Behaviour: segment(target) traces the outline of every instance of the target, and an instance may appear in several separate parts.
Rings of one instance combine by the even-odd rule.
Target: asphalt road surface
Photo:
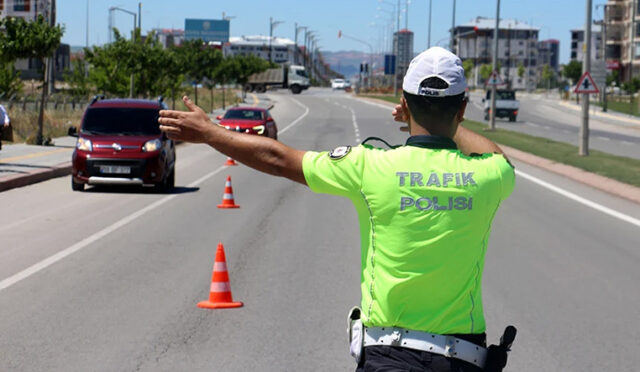
[[[518,93],[517,98],[520,102],[520,108],[516,122],[509,122],[507,118],[500,118],[495,121],[497,127],[555,140],[578,146],[579,142],[579,131],[582,124],[582,116],[581,109],[572,108],[559,102],[557,94],[541,95],[531,95],[524,93]],[[632,122],[625,120],[623,116],[616,118],[590,115],[589,124],[590,131],[589,148],[621,156],[640,159],[640,120],[636,119]],[[483,111],[484,105],[481,93],[472,93],[466,116],[470,119],[485,123]],[[591,105],[590,112],[601,109]]]
[[[156,194],[135,189],[90,189],[72,193],[69,178],[62,178],[0,193],[2,220],[0,227],[0,371],[351,371],[354,365],[349,355],[345,329],[347,309],[359,302],[359,242],[356,214],[348,201],[337,197],[313,194],[305,187],[286,180],[264,175],[243,166],[223,167],[226,157],[203,145],[182,144],[178,149],[176,192],[169,194]],[[495,343],[505,325],[513,324],[519,329],[508,371],[635,371],[640,363],[640,298],[637,287],[640,280],[640,207],[559,176],[515,162],[518,172],[517,187],[496,216],[488,252],[483,287],[489,340]],[[347,144],[353,145],[373,134],[399,144],[407,137],[392,121],[389,108],[358,101],[341,92],[313,89],[295,97],[285,92],[269,93],[282,141],[297,148],[324,150]],[[196,303],[207,298],[217,242],[224,243],[234,300],[244,301],[244,308],[212,311],[196,308]],[[218,210],[227,174],[231,176],[237,210]]]

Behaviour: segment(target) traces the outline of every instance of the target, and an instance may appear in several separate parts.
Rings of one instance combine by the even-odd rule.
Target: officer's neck
[[[409,132],[411,136],[421,135],[438,136],[447,137],[452,139],[455,134],[455,129],[457,128],[452,128],[452,126],[444,126],[444,125],[431,128],[428,129],[423,127],[418,124],[413,120],[411,120],[409,128]]]

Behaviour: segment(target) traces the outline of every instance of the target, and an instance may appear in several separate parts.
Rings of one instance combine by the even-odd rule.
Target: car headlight
[[[265,127],[266,126],[260,125],[258,126],[254,126],[252,129],[258,133],[256,134],[262,135],[264,133]]]
[[[91,140],[83,138],[84,137],[79,137],[76,143],[76,148],[79,150],[85,151],[92,152],[92,144]]]
[[[148,141],[143,145],[142,150],[145,152],[151,152],[158,151],[162,147],[162,143],[159,139],[156,139]]]

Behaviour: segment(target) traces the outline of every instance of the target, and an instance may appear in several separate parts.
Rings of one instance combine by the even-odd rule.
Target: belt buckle
[[[401,331],[396,329],[396,330],[393,331],[391,335],[391,345],[394,346],[400,346],[401,343],[402,333]]]
[[[445,342],[445,346],[444,355],[448,357],[455,357],[457,354],[455,350],[456,339],[452,336],[446,336]]]

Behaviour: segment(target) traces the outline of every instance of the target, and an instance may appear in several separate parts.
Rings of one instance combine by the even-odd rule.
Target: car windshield
[[[295,73],[300,76],[304,77],[308,77],[305,70],[296,70]]]
[[[262,112],[255,110],[228,110],[224,116],[225,119],[230,119],[251,120],[262,120]]]
[[[133,108],[92,108],[87,110],[82,126],[82,132],[93,134],[122,135],[154,135],[161,134],[158,123],[159,109]]]
[[[334,83],[344,83],[345,81],[341,79],[336,79],[335,78]]]

